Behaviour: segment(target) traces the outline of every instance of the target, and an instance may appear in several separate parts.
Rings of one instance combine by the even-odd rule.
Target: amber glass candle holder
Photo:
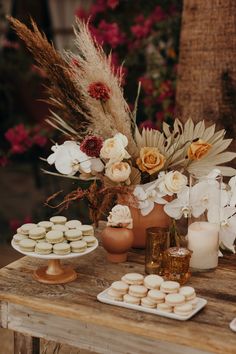
[[[192,254],[192,251],[182,247],[171,247],[166,250],[164,254],[164,271],[165,277],[169,280],[177,281],[178,282],[182,285],[186,283],[190,277],[191,275],[190,271],[189,270],[190,259]]]
[[[146,229],[146,235],[147,233],[146,242],[145,265],[145,272],[148,274],[157,274],[162,275],[164,274],[163,257],[164,251],[166,250],[169,238],[169,228],[153,227],[151,227]]]

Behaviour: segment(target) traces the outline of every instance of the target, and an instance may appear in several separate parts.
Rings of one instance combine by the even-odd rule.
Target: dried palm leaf
[[[224,152],[228,147],[232,140],[230,139],[224,139],[225,134],[225,130],[223,129],[215,133],[215,125],[205,128],[204,120],[199,122],[194,126],[193,120],[190,119],[183,125],[177,118],[174,123],[173,130],[171,130],[168,124],[164,122],[163,125],[163,133],[156,130],[148,129],[143,129],[142,133],[136,132],[135,137],[139,148],[146,146],[153,147],[157,147],[161,153],[165,156],[166,160],[164,169],[176,168],[185,170],[191,173],[198,174],[206,174],[217,167],[221,170],[224,175],[231,176],[236,173],[236,170],[232,168],[218,166],[234,159],[236,157],[236,153],[232,152]],[[200,139],[211,145],[209,152],[199,160],[189,160],[187,152],[191,143]]]
[[[137,168],[133,167],[131,169],[130,180],[130,184],[134,186],[140,184],[141,182],[141,174],[139,170]]]

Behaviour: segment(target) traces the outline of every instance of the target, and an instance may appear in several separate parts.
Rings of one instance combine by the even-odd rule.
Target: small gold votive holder
[[[148,274],[156,274],[163,275],[164,273],[163,260],[163,256],[164,252],[167,248],[167,246],[169,239],[169,228],[155,227],[151,227],[146,229],[146,240],[145,263],[145,272]]]
[[[166,250],[164,254],[164,274],[167,280],[177,281],[178,282],[182,285],[186,283],[189,279],[191,275],[191,274],[189,270],[190,259],[192,254],[192,251],[186,248],[182,247],[171,247]]]

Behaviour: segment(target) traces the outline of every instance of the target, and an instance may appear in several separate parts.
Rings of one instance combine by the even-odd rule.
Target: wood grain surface
[[[159,346],[161,352],[165,347],[165,353],[219,353],[232,354],[236,346],[236,334],[229,329],[229,323],[236,315],[235,255],[226,256],[220,260],[219,266],[214,272],[200,273],[193,275],[188,284],[194,286],[198,296],[206,298],[208,302],[207,306],[193,318],[187,322],[182,322],[140,312],[99,303],[96,298],[97,294],[109,286],[113,281],[117,280],[127,272],[139,272],[144,274],[144,256],[142,251],[129,253],[128,262],[119,264],[111,264],[107,262],[105,251],[101,246],[96,251],[81,258],[65,262],[68,265],[73,265],[78,274],[78,278],[73,282],[65,285],[48,285],[40,284],[32,278],[32,273],[37,267],[42,266],[45,262],[27,257],[21,259],[0,270],[0,283],[1,319],[2,327],[52,340],[56,340],[79,347],[96,351],[100,353],[113,353],[121,353],[126,346],[129,350],[122,353],[147,353]],[[83,333],[83,338],[87,338],[87,342],[79,336],[76,327]],[[53,322],[58,330],[53,330]],[[62,336],[63,330],[66,335]]]

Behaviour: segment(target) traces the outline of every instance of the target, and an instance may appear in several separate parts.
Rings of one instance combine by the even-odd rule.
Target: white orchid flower
[[[208,221],[214,223],[219,221],[219,201],[220,203],[219,194],[219,183],[214,180],[210,180],[206,179],[206,180],[201,181],[192,187],[191,186],[189,202],[190,207],[192,216],[197,218],[201,215],[207,210],[207,215]]]
[[[93,174],[97,172],[102,172],[104,169],[104,165],[100,159],[101,158],[90,158],[90,160],[89,160],[91,164],[91,173]]]
[[[228,187],[224,182],[222,185],[220,199],[221,208],[226,207],[224,206],[229,206],[230,204],[231,197],[231,193],[228,189]]]
[[[236,234],[236,208],[228,206],[222,209],[221,220],[221,226],[219,235],[220,241],[220,246],[224,249],[230,250],[231,252],[235,253],[234,240],[235,242]]]
[[[165,196],[156,189],[156,181],[154,181],[141,186],[140,185],[136,186],[133,193],[134,195],[137,199],[139,203],[139,208],[142,215],[145,216],[149,214],[153,209],[155,205],[155,203],[162,204],[164,204],[168,202],[166,200],[161,197]]]
[[[230,195],[230,206],[235,206],[236,204],[236,176],[235,176],[231,178],[228,184],[230,188],[230,193],[229,191]]]
[[[73,175],[77,173],[77,172],[84,173],[101,172],[104,167],[100,159],[96,158],[90,158],[84,153],[80,150],[80,146],[74,141],[66,141],[61,145],[56,145],[52,147],[53,153],[48,157],[47,161],[50,165],[55,164],[55,169],[62,174],[67,175]]]
[[[139,202],[144,201],[146,200],[147,196],[146,192],[144,191],[143,187],[142,187],[138,185],[137,185],[134,190],[133,193],[133,195],[137,198]]]
[[[212,179],[214,180],[221,175],[221,171],[218,169],[213,169],[213,170],[209,172],[210,173],[206,176],[208,179]]]
[[[177,194],[177,198],[172,201],[168,203],[164,206],[164,211],[171,217],[177,220],[179,220],[184,214],[184,218],[188,216],[190,211],[189,206],[189,187],[186,186],[181,192]]]

